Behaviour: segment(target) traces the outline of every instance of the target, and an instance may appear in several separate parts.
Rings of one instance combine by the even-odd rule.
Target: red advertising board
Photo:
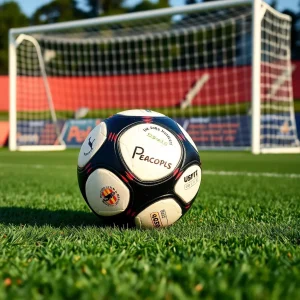
[[[0,147],[5,145],[7,142],[9,131],[9,123],[5,121],[0,121]]]
[[[81,107],[87,107],[91,109],[119,108],[172,107],[179,103],[184,97],[195,81],[205,74],[209,76],[208,80],[203,86],[198,94],[193,100],[193,105],[202,105],[231,104],[247,102],[251,99],[251,70],[249,66],[243,66],[232,68],[215,68],[203,70],[198,70],[151,74],[129,75],[99,76],[71,77],[48,77],[54,104],[56,110],[75,110]],[[43,81],[40,77],[28,77],[20,76],[18,79],[18,111],[24,111],[29,110],[33,111],[44,110],[48,110],[48,103],[44,88]],[[0,76],[0,111],[8,111],[8,76]],[[296,61],[292,63],[295,67],[293,74],[293,93],[295,99],[300,99],[300,61]]]

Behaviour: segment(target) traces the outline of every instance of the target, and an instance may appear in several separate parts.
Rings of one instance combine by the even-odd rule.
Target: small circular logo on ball
[[[116,206],[118,203],[120,199],[120,196],[116,189],[111,186],[106,186],[102,188],[100,192],[100,198],[101,198],[103,203],[108,206]]]
[[[154,227],[158,228],[162,226],[163,226],[163,225],[158,212],[154,212],[150,214],[150,216],[152,223]]]

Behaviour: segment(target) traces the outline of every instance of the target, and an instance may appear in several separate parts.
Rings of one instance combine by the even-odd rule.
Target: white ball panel
[[[96,169],[88,178],[86,184],[86,194],[87,200],[92,209],[98,214],[102,216],[111,216],[116,215],[124,211],[127,207],[129,203],[130,195],[128,188],[125,185],[116,175],[108,170],[104,169]]]
[[[169,226],[176,222],[180,218],[182,214],[182,210],[178,204],[173,198],[167,198],[162,200],[158,201],[151,205],[146,208],[135,217],[135,223],[137,227],[142,228],[157,228]]]
[[[130,116],[137,116],[154,117],[162,117],[166,116],[162,114],[151,110],[135,109],[133,110],[128,110],[117,113],[117,114],[121,115]]]
[[[188,203],[194,198],[198,191],[200,187],[201,179],[201,168],[197,165],[192,165],[187,169],[185,170],[175,185],[175,189],[174,190],[177,195],[186,203]]]
[[[102,146],[106,139],[107,135],[107,128],[105,123],[103,122],[102,122],[94,128],[89,134],[83,143],[81,147],[80,152],[78,158],[78,166],[80,167],[84,167],[88,162],[100,148]]]
[[[190,136],[186,131],[181,125],[177,123],[177,124],[186,138],[191,144],[195,149],[197,152],[198,150],[198,149],[196,145]]]
[[[150,123],[145,123],[134,126],[124,132],[119,139],[120,152],[127,166],[136,177],[143,181],[152,181],[161,179],[171,174],[179,163],[182,153],[181,147],[175,136],[168,130],[158,125]]]

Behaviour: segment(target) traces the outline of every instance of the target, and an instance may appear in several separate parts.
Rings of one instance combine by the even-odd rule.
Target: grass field
[[[202,152],[201,156],[204,172],[200,192],[196,201],[189,213],[172,227],[160,230],[123,229],[102,226],[97,217],[92,214],[82,199],[77,185],[76,166],[78,150],[70,150],[58,153],[10,153],[4,149],[0,151],[0,299],[177,299],[212,298],[227,299],[300,299],[300,155],[279,155],[253,156],[249,153]]]
[[[214,116],[237,115],[237,114],[244,115],[248,114],[250,106],[250,100],[249,102],[239,103],[228,105],[195,106],[190,107],[184,110],[179,107],[166,107],[160,108],[156,107],[150,109],[172,117],[196,117],[200,116],[203,117]],[[118,108],[112,109],[92,110],[88,112],[85,118],[106,118],[120,111],[120,110],[133,109],[124,107],[122,109]],[[42,114],[43,118],[47,119],[51,119],[50,111],[46,111],[30,112],[18,112],[18,120],[28,120],[28,115],[30,115],[30,119],[40,119]],[[69,119],[74,117],[74,111],[56,111],[57,118],[62,120]],[[294,109],[296,113],[300,113],[300,99],[294,99]],[[0,120],[8,120],[8,111],[0,111]],[[269,108],[266,112],[267,114],[272,113],[278,113],[278,110],[273,110]],[[289,103],[283,102],[276,102],[283,107],[289,105]]]
[[[224,105],[202,106],[197,106],[189,107],[183,110],[179,107],[164,107],[160,108],[156,107],[148,109],[150,109],[163,114],[174,117],[189,117],[193,116],[195,117],[200,116],[204,117],[211,116],[215,116],[234,115],[239,114],[244,115],[248,113],[249,109],[249,103],[238,103],[240,104]],[[116,108],[96,110],[90,110],[83,118],[107,118],[112,115],[124,110],[133,109],[124,107],[122,108]],[[30,115],[30,119],[35,120],[35,119],[39,120],[41,118],[41,114],[45,119],[51,119],[51,115],[49,110],[45,111],[32,111],[18,112],[18,120],[28,120],[28,116]],[[74,111],[70,110],[71,111],[56,111],[57,118],[61,120],[70,119],[74,118]],[[0,120],[8,120],[8,112],[0,111]]]

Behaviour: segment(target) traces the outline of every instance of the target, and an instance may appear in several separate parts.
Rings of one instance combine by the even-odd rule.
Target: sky
[[[17,2],[18,2],[22,9],[22,10],[26,15],[31,16],[36,9],[37,8],[41,6],[50,2],[52,1],[50,0],[13,0]],[[300,10],[299,9],[299,4],[300,0],[277,0],[278,5],[277,9],[280,11],[287,8],[296,11]],[[170,3],[174,6],[183,5],[185,1],[186,0],[171,0]],[[141,1],[139,0],[126,0],[127,4],[131,5],[135,5],[137,3]],[[87,2],[84,0],[78,0],[79,6],[84,9],[86,8],[84,3]],[[0,0],[0,3],[2,3],[9,0]],[[270,3],[270,0],[265,1]]]

